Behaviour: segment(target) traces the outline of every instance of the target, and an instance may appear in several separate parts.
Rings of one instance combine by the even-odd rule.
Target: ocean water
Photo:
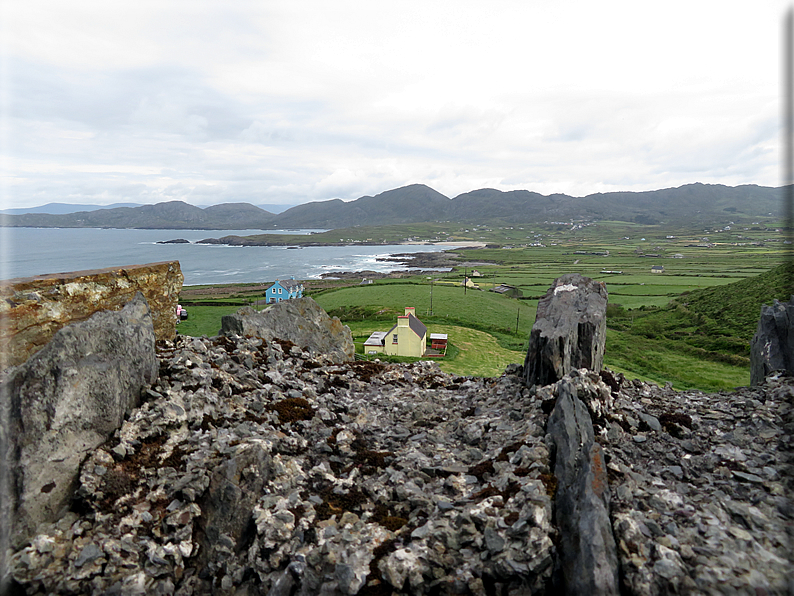
[[[257,235],[262,230],[146,230],[71,228],[0,228],[0,280],[12,278],[174,260],[179,260],[185,279],[185,285],[267,282],[292,276],[298,279],[318,278],[325,273],[362,270],[385,272],[406,268],[398,264],[376,260],[397,253],[422,252],[437,252],[449,247],[417,245],[397,245],[287,248],[283,247],[239,247],[193,244],[157,244],[157,242],[181,238],[192,242],[229,235]],[[267,233],[309,234],[311,230],[288,230]]]

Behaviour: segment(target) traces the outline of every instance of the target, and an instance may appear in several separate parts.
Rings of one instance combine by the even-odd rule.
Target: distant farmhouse
[[[664,272],[664,266],[659,265],[655,265],[651,267],[651,272],[655,274],[665,273]]]
[[[397,317],[397,323],[388,332],[373,332],[364,345],[366,354],[372,354],[380,352],[391,355],[421,357],[425,355],[427,340],[427,328],[415,315],[415,307],[405,307],[405,315]]]
[[[518,298],[523,296],[523,292],[514,286],[506,284],[502,284],[492,288],[491,291],[500,294],[505,295],[512,298]]]
[[[466,286],[468,288],[475,289],[479,290],[480,289],[479,285],[478,285],[472,281],[470,277],[466,276],[468,277],[464,277],[464,279],[461,283],[462,286]]]
[[[301,298],[304,290],[304,285],[298,282],[294,280],[276,280],[274,284],[266,290],[265,295],[267,304],[276,303],[285,300],[296,298]]]

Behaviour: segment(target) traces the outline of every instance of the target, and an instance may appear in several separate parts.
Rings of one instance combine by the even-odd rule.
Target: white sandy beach
[[[410,241],[400,243],[400,244],[407,245],[424,245],[445,246],[465,248],[482,248],[486,246],[486,242],[468,241],[455,241],[433,242]]]

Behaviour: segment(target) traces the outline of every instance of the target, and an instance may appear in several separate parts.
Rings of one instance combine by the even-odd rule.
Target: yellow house
[[[480,290],[478,289],[480,289],[479,285],[478,285],[472,281],[470,277],[464,277],[464,281],[460,283],[462,284],[460,285],[465,285],[467,288]]]
[[[364,345],[369,354],[380,350],[388,355],[409,356],[420,357],[425,355],[427,339],[427,328],[415,315],[415,307],[405,307],[405,315],[397,317],[397,324],[387,332],[374,332]]]

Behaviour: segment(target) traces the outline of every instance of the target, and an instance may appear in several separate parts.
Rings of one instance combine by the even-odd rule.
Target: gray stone
[[[600,445],[594,441],[592,422],[586,407],[578,398],[573,383],[564,379],[555,386],[557,401],[549,420],[547,430],[552,450],[552,459],[555,463],[554,472],[558,482],[556,497],[556,514],[561,540],[561,562],[566,594],[613,595],[619,594],[617,553],[609,516],[610,495],[603,452]]]
[[[203,514],[199,525],[202,530],[200,557],[205,561],[212,560],[216,549],[225,540],[229,543],[228,547],[234,548],[242,543],[244,533],[252,523],[252,511],[270,474],[270,456],[257,444],[248,445],[237,450],[236,454],[224,460],[212,472],[209,487],[199,505]]]
[[[8,371],[0,390],[6,404],[10,430],[8,450],[0,455],[10,471],[12,492],[4,505],[13,522],[12,544],[20,545],[34,532],[38,524],[58,519],[68,507],[73,494],[80,464],[90,452],[104,442],[122,423],[125,417],[139,402],[141,394],[156,380],[158,369],[151,313],[145,298],[139,293],[121,311],[96,313],[87,320],[60,329],[49,344],[23,364]],[[7,446],[3,439],[0,450]]]
[[[738,478],[745,481],[753,483],[761,484],[764,482],[762,478],[754,474],[737,471],[733,471],[732,473],[734,477]]]
[[[268,592],[268,596],[290,596],[294,594],[298,588],[300,581],[305,569],[305,564],[296,561],[289,564],[279,575]]]
[[[90,543],[82,549],[74,563],[75,567],[80,567],[97,559],[103,555],[102,551],[95,543]]]
[[[548,385],[560,380],[573,369],[585,368],[598,372],[602,367],[606,334],[606,309],[608,296],[604,284],[577,274],[567,274],[557,279],[538,304],[536,319],[530,335],[529,346],[524,365],[527,385]]]
[[[751,341],[751,385],[756,386],[762,383],[769,374],[776,371],[784,371],[790,375],[794,374],[794,325],[794,295],[788,303],[781,303],[776,299],[771,306],[763,305],[756,332]]]
[[[491,527],[485,529],[483,535],[487,549],[492,553],[497,553],[502,551],[505,546],[505,540]]]
[[[310,297],[286,300],[270,306],[260,313],[250,307],[242,307],[236,314],[223,316],[221,334],[260,338],[270,341],[276,338],[290,341],[299,347],[308,349],[313,353],[326,355],[331,361],[339,363],[354,359],[355,348],[349,328],[341,324],[337,317],[332,318]]]
[[[658,419],[651,415],[643,413],[638,413],[640,419],[644,422],[653,430],[658,432],[661,431],[661,425]]]

